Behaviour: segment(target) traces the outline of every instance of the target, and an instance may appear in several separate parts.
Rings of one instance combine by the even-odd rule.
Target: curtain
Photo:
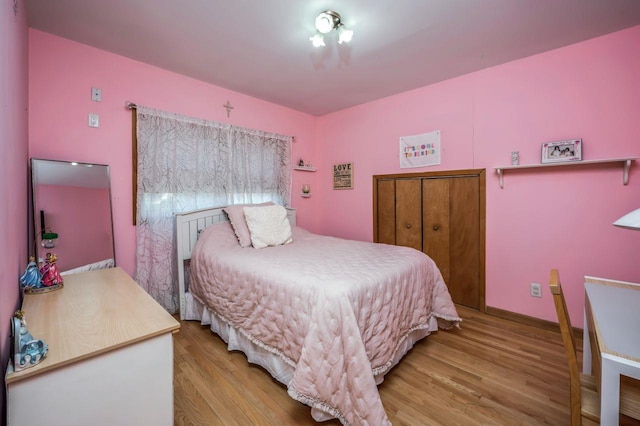
[[[232,126],[138,106],[137,111],[137,198],[136,231],[137,239],[135,280],[170,313],[178,312],[178,300],[174,213],[241,203],[256,203],[271,201],[284,206],[289,206],[291,182],[290,154],[292,137]]]

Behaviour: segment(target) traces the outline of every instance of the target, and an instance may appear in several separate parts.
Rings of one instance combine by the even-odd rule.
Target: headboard
[[[185,296],[185,262],[191,259],[192,251],[199,237],[201,231],[214,224],[228,221],[228,217],[223,210],[225,206],[180,213],[175,214],[176,229],[177,263],[179,287],[180,319],[184,320],[185,305],[186,301]],[[287,208],[287,215],[292,226],[296,224],[296,210],[291,208]]]

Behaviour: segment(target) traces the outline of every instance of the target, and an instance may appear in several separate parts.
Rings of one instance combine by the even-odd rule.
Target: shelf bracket
[[[623,185],[627,185],[629,180],[629,172],[632,160],[628,159],[624,162],[623,169]]]
[[[503,170],[500,168],[496,168],[495,170],[498,175],[499,179],[499,184],[500,188],[503,188],[504,184],[503,179]]]

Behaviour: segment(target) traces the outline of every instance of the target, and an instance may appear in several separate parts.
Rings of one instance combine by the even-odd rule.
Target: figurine
[[[34,366],[44,359],[48,351],[48,345],[42,340],[34,339],[27,329],[25,315],[24,311],[19,310],[15,312],[11,319],[12,347],[12,354],[14,367],[14,371],[19,371]]]
[[[300,159],[298,164],[300,167],[304,167],[305,165],[304,161],[302,160],[304,159]]]
[[[36,265],[35,261],[35,257],[31,256],[29,259],[29,263],[24,273],[20,278],[20,285],[21,289],[40,288],[42,285],[42,281],[41,283],[42,276]]]
[[[48,287],[60,284],[63,282],[62,276],[60,275],[57,265],[56,266],[57,256],[51,253],[47,253],[45,262],[40,271],[42,275],[42,282],[45,287]]]

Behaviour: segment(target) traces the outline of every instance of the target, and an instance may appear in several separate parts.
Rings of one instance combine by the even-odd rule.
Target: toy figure
[[[42,282],[45,287],[49,287],[55,285],[61,284],[63,280],[58,270],[56,263],[57,259],[56,255],[51,253],[47,253],[45,262],[40,271],[42,275]]]
[[[24,315],[24,311],[16,311],[11,319],[12,349],[12,354],[15,371],[19,371],[37,364],[45,357],[48,351],[48,345],[42,340],[35,339],[28,331],[26,327],[26,320]]]
[[[41,283],[42,276],[35,263],[35,259],[32,255],[29,259],[29,263],[24,273],[20,278],[20,287],[23,289],[36,288],[40,288],[42,285],[42,281]]]

